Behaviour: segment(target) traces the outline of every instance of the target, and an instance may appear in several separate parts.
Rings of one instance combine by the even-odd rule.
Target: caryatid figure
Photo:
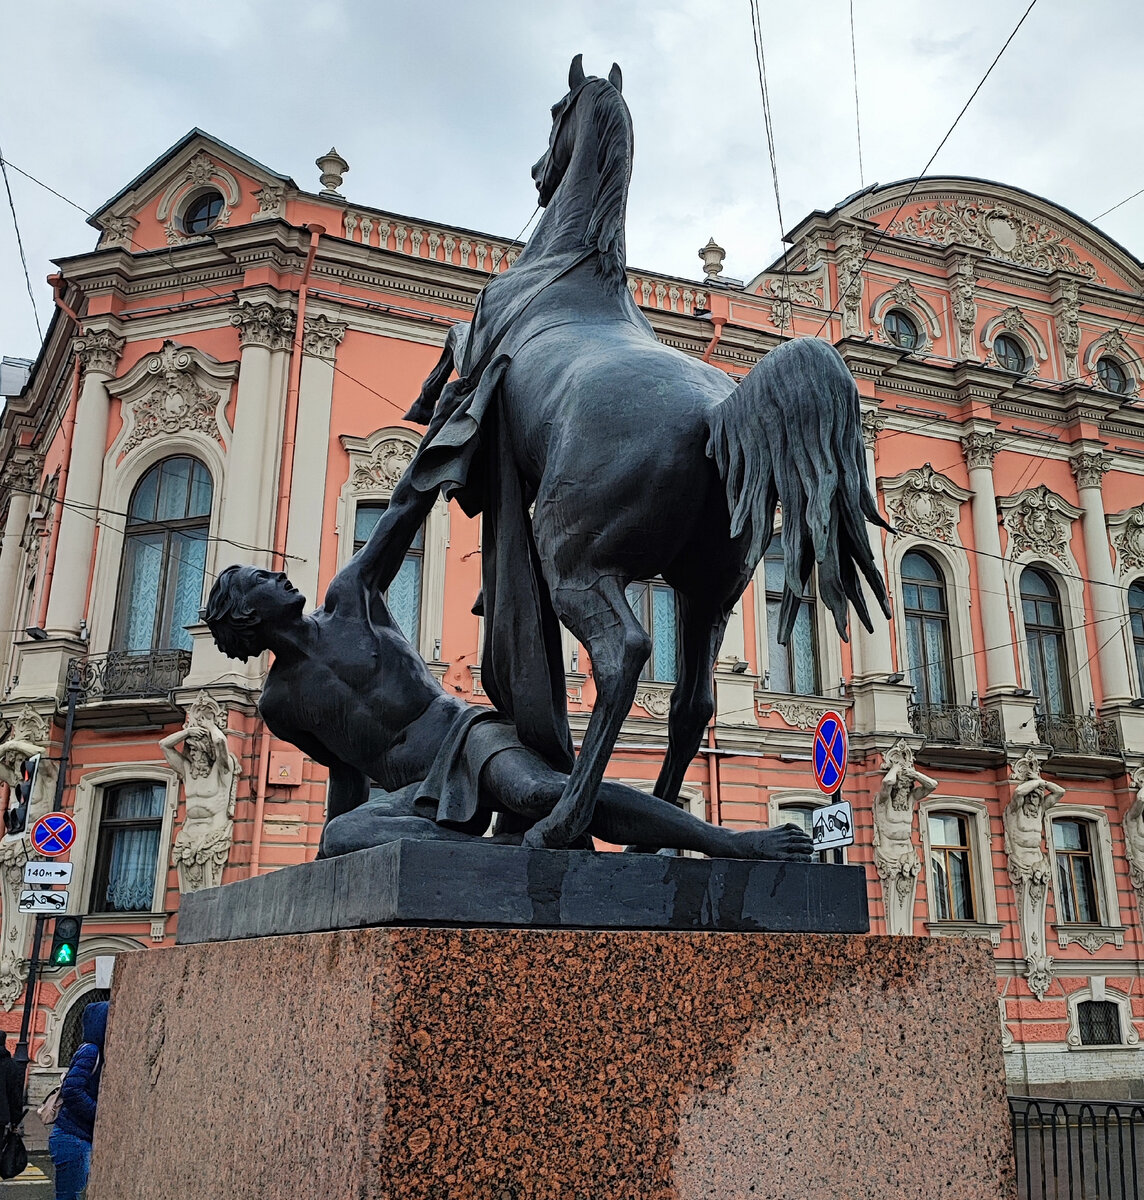
[[[182,779],[186,796],[186,816],[173,846],[172,857],[178,871],[180,893],[219,886],[232,843],[233,823],[239,764],[227,743],[222,710],[210,696],[202,691],[189,710],[185,727],[163,739],[159,744],[166,760]]]

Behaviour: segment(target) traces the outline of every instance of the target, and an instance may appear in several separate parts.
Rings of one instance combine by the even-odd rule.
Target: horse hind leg
[[[699,748],[715,707],[713,676],[714,665],[727,623],[727,618],[700,608],[682,593],[677,593],[680,628],[680,667],[678,681],[672,694],[668,731],[668,750],[654,789],[654,795],[676,804],[685,774]]]
[[[588,587],[576,588],[565,586],[553,588],[552,599],[558,616],[589,651],[598,694],[578,758],[562,794],[552,812],[531,828],[524,838],[525,844],[537,848],[559,848],[566,847],[587,830],[593,818],[597,791],[623,722],[631,708],[641,672],[651,653],[651,640],[636,618],[627,601],[622,583],[615,576],[601,576]]]

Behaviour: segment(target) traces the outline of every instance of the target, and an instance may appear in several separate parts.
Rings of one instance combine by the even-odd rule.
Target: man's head
[[[298,621],[305,609],[306,599],[289,581],[284,573],[248,566],[230,566],[220,574],[211,590],[206,607],[205,619],[220,650],[229,657],[245,660],[269,648],[268,632]]]

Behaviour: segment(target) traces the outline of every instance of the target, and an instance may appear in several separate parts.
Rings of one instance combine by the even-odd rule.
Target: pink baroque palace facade
[[[843,713],[852,739],[846,794],[856,808],[856,844],[834,854],[867,870],[873,932],[987,939],[995,954],[999,1025],[1014,1093],[1140,1096],[1144,994],[1144,331],[1141,261],[1069,211],[1013,187],[972,179],[937,178],[872,188],[804,219],[791,233],[787,258],[745,284],[722,278],[722,249],[709,242],[700,281],[631,269],[628,285],[661,339],[739,376],[785,337],[822,336],[837,346],[858,381],[870,474],[893,532],[874,535],[896,618],[842,644],[811,589],[788,648],[773,637],[782,565],[767,559],[733,615],[716,671],[718,711],[684,786],[684,801],[712,821],[742,827],[809,821],[826,799],[815,788],[809,753],[816,719],[829,708]],[[234,561],[282,567],[313,602],[376,522],[420,435],[402,419],[454,323],[468,318],[483,282],[516,258],[504,239],[352,203],[338,191],[346,165],[333,151],[321,160],[323,190],[313,192],[195,129],[100,208],[93,251],[57,262],[56,311],[42,349],[0,417],[0,689],[4,734],[0,762],[15,808],[23,763],[39,753],[25,829],[1,840],[0,1028],[19,1029],[33,918],[16,910],[33,818],[58,804],[77,821],[69,912],[85,915],[77,965],[43,975],[33,1008],[32,1096],[44,1094],[75,1048],[83,1005],[105,995],[112,959],[172,944],[182,892],[274,870],[313,857],[324,815],[326,771],[267,732],[255,708],[267,663],[222,658],[198,615],[216,573]],[[397,617],[445,688],[480,704],[479,524],[439,501],[388,595]],[[677,649],[673,594],[650,579],[629,594],[655,645],[609,773],[649,790],[661,763]],[[564,647],[573,733],[582,732],[595,695],[591,662],[569,636]]]

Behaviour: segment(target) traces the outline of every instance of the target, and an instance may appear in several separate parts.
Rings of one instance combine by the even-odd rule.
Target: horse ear
[[[618,64],[613,63],[608,77],[608,82],[618,91],[622,93],[622,73]]]
[[[584,83],[585,79],[585,75],[582,63],[582,54],[577,54],[572,60],[570,68],[568,81],[570,91],[574,90]]]

